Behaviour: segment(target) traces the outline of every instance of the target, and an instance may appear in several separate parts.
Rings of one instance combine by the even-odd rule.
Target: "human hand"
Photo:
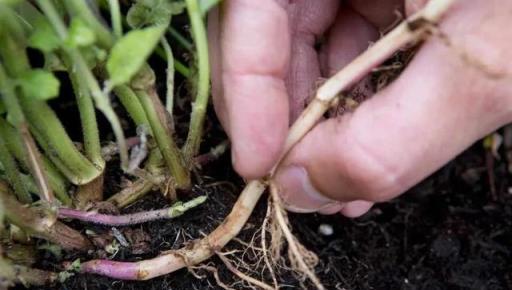
[[[288,155],[276,177],[282,191],[282,196],[289,209],[301,212],[319,211],[325,213],[341,212],[351,217],[363,214],[375,202],[388,200],[402,193],[440,167],[484,135],[512,120],[512,60],[506,53],[512,51],[512,31],[506,28],[512,13],[512,2],[496,0],[458,0],[439,26],[452,46],[435,37],[425,43],[406,69],[397,80],[365,102],[354,112],[319,123]],[[395,18],[394,11],[404,9],[409,12],[422,6],[426,1],[389,1],[353,0],[343,6],[339,0],[295,1],[273,0],[225,0],[222,9],[212,12],[209,18],[209,31],[212,59],[212,87],[216,110],[232,141],[232,153],[235,169],[245,178],[257,178],[267,173],[281,153],[289,122],[296,117],[313,91],[319,78],[328,76],[341,68],[378,38],[378,30],[389,26]],[[326,34],[326,40],[318,53],[315,49],[315,40]]]

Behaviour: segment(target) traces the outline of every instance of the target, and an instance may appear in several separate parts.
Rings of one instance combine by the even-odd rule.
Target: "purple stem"
[[[156,220],[177,217],[183,214],[188,210],[201,204],[208,198],[205,196],[200,196],[183,203],[179,202],[167,208],[123,215],[111,215],[98,213],[93,211],[89,212],[74,209],[64,208],[60,208],[58,214],[58,218],[66,218],[77,219],[82,221],[105,225],[116,226],[121,226],[138,224]]]
[[[97,274],[117,279],[124,280],[138,280],[141,278],[139,272],[139,268],[138,263],[134,262],[119,262],[107,260],[95,260],[87,262],[80,264],[80,272],[82,273]]]
[[[170,212],[170,208],[166,208],[162,209],[143,212],[131,214],[121,215],[113,215],[103,214],[95,212],[89,212],[72,209],[64,208],[60,208],[58,214],[58,218],[67,218],[76,219],[82,221],[105,225],[116,226],[121,226],[138,224],[161,219],[171,218]]]

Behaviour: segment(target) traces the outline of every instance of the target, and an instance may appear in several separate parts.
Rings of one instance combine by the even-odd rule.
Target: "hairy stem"
[[[80,77],[75,70],[68,70],[80,114],[83,136],[85,153],[89,160],[94,163],[97,168],[104,168],[105,162],[101,155],[101,148],[98,125],[97,124],[96,115],[92,98],[86,87],[80,82]]]
[[[0,182],[0,202],[5,206],[5,214],[7,221],[17,226],[32,235],[49,241],[59,245],[63,248],[69,250],[88,250],[91,246],[90,242],[79,233],[73,229],[57,221],[48,214],[50,213],[34,208],[26,207],[19,203],[12,195],[6,183]]]
[[[120,9],[118,0],[108,0],[110,9],[111,20],[114,34],[116,38],[121,38],[123,33],[122,28],[122,22]]]
[[[144,110],[137,97],[135,93],[129,86],[125,85],[121,85],[113,88],[114,93],[116,94],[119,99],[121,103],[137,126],[145,125],[150,128],[148,119],[145,114]]]
[[[21,137],[17,130],[0,117],[0,135],[4,137],[7,148],[20,164],[25,171],[30,171],[30,165],[26,155],[25,154],[23,142]],[[66,180],[50,161],[43,155],[41,156],[42,162],[42,166],[48,179],[48,181],[56,196],[64,205],[71,205],[71,200],[67,192],[67,187],[68,185]],[[36,189],[34,192],[38,192],[37,187],[37,183],[35,183]]]
[[[190,185],[190,176],[188,171],[183,162],[181,153],[173,139],[171,130],[169,127],[167,119],[167,114],[156,93],[155,89],[152,87],[146,90],[136,90],[136,93],[145,111],[155,139],[166,163],[174,179],[177,188],[184,189],[188,188]]]
[[[75,66],[78,74],[88,88],[95,102],[96,106],[105,116],[111,125],[119,147],[121,166],[125,171],[128,164],[128,154],[124,134],[119,119],[112,108],[110,102],[109,98],[101,89],[96,79],[88,67],[85,60],[78,49],[65,48],[65,51],[68,55]],[[46,16],[61,39],[65,40],[68,32],[66,27],[54,7],[50,0],[36,0],[39,6]],[[90,25],[94,27],[97,33],[102,33],[102,29],[106,29],[91,12],[84,1],[77,0],[66,1],[74,11],[80,14]],[[108,37],[111,37],[107,29]]]
[[[22,175],[18,167],[14,158],[9,151],[6,145],[4,140],[5,136],[0,136],[0,163],[4,166],[5,173],[9,182],[12,186],[17,197],[23,203],[29,204],[33,201],[26,185],[22,179]]]
[[[64,208],[60,208],[58,212],[59,218],[68,218],[98,224],[113,226],[123,226],[139,224],[162,219],[172,219],[182,215],[188,210],[193,208],[201,204],[206,200],[206,196],[200,196],[184,203],[178,202],[170,207],[162,209],[123,215],[112,215],[102,214],[95,212],[86,212],[73,209]]]
[[[161,41],[163,47],[166,54],[167,64],[166,92],[166,108],[169,114],[171,120],[171,124],[174,124],[173,118],[174,96],[174,72],[175,74],[174,65],[174,58],[172,50],[167,40],[163,37]]]
[[[49,202],[53,202],[54,198],[41,164],[42,163],[40,154],[34,141],[28,130],[24,114],[18,101],[18,97],[6,72],[0,62],[0,90],[3,96],[3,100],[8,112],[11,116],[16,127],[22,138],[23,144],[32,175],[33,175],[37,183],[41,199]],[[12,43],[9,39],[9,37],[4,37],[2,42],[8,46],[0,45],[0,50],[3,56],[13,48],[14,48],[7,43]],[[19,67],[19,63],[15,63],[9,68],[14,72],[18,72]]]
[[[184,147],[185,159],[188,163],[198,154],[202,136],[203,125],[205,117],[209,94],[210,78],[210,68],[208,52],[208,47],[205,26],[203,22],[201,12],[198,4],[198,0],[186,0],[188,14],[191,22],[192,34],[194,39],[197,52],[198,69],[197,92],[192,108],[191,119],[187,139]]]
[[[44,102],[30,99],[23,97],[20,100],[34,135],[45,151],[47,155],[57,166],[68,179],[75,184],[85,184],[91,181],[100,175],[103,169],[102,167],[97,167],[82,154],[78,150],[66,132],[59,119],[50,107]]]

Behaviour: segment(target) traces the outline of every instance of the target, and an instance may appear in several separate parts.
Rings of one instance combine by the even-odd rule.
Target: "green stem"
[[[121,103],[128,113],[137,126],[146,125],[149,129],[149,123],[146,116],[143,108],[138,99],[136,95],[130,87],[126,85],[115,86],[113,90],[119,99]]]
[[[170,26],[168,30],[170,34],[182,47],[191,52],[193,51],[193,44],[187,39],[179,32],[177,30]]]
[[[23,145],[30,167],[31,172],[37,182],[41,199],[49,202],[53,202],[54,198],[45,173],[42,169],[42,165],[41,156],[35,143],[28,129],[24,114],[18,102],[18,98],[11,81],[8,76],[1,63],[0,64],[0,90],[3,96],[3,100],[8,112],[11,116],[16,127],[22,138]],[[0,45],[0,52],[4,57],[15,57],[16,54],[13,56],[9,54],[11,48],[16,48],[12,45],[12,39],[9,37],[4,35],[2,43],[5,45]],[[9,68],[14,72],[17,72],[23,64],[22,61],[27,59],[23,59],[24,53],[20,53],[21,57],[19,62],[10,64],[13,66]]]
[[[20,135],[15,128],[10,125],[2,118],[0,118],[0,135],[5,136],[7,147],[21,165],[24,170],[29,171],[30,169],[30,165],[23,149],[23,142]],[[65,205],[71,205],[71,200],[67,193],[67,183],[65,179],[50,161],[42,154],[42,164],[50,185],[59,200]]]
[[[163,37],[161,42],[163,47],[166,54],[167,62],[167,68],[166,89],[167,87],[166,96],[166,108],[169,113],[171,119],[173,118],[174,96],[174,58],[172,50],[167,40]],[[175,122],[170,122],[173,123]]]
[[[78,16],[82,19],[88,24],[89,28],[93,29],[98,39],[98,42],[102,48],[108,49],[113,45],[114,41],[113,37],[109,30],[98,18],[93,12],[88,5],[88,1],[80,0],[66,0],[62,1],[66,6],[66,8],[70,14],[74,14]],[[38,0],[39,5],[48,8],[48,5],[52,5],[51,6],[56,13],[51,18],[56,17],[60,19],[54,8],[52,3],[47,0]],[[63,24],[62,27],[58,29],[56,28],[59,34],[67,34],[66,28]],[[41,7],[41,8],[46,15],[48,13],[45,9]],[[55,25],[54,21],[50,20],[54,26]],[[49,18],[51,16],[47,15]]]
[[[135,90],[140,102],[144,109],[153,133],[153,137],[155,138],[166,164],[175,180],[177,188],[181,188],[184,189],[190,187],[190,179],[189,172],[184,166],[181,153],[173,139],[172,134],[167,121],[167,114],[156,93],[153,87],[147,90]]]
[[[96,106],[105,116],[111,125],[119,147],[122,170],[126,170],[128,165],[128,152],[123,131],[119,119],[112,108],[108,95],[102,91],[96,79],[88,67],[81,53],[76,49],[65,49],[75,66],[77,73],[87,86],[95,102]],[[50,0],[37,0],[38,4],[54,28],[61,39],[65,40],[67,36],[67,29],[58,14]],[[97,22],[100,26],[104,28],[97,20],[83,0],[71,0],[65,2],[70,4],[77,11],[86,16],[89,12],[92,16],[92,19],[87,18],[86,21],[90,22],[89,25]]]
[[[51,108],[44,102],[22,97],[20,101],[23,107],[25,115],[36,138],[43,148],[48,156],[68,179],[75,184],[84,184],[90,182],[102,173],[103,168],[97,167],[81,154],[72,142],[58,118]]]
[[[17,165],[15,160],[9,151],[6,145],[4,140],[5,136],[1,135],[0,138],[0,161],[4,168],[7,178],[19,200],[23,203],[28,204],[32,203],[32,199],[26,185],[23,181],[21,177],[22,175]]]
[[[188,14],[191,22],[192,34],[196,45],[198,66],[197,94],[192,109],[191,119],[187,139],[184,147],[185,161],[190,162],[198,153],[202,136],[203,125],[205,117],[209,94],[209,74],[210,74],[207,38],[205,28],[197,0],[186,0]]]
[[[69,74],[77,102],[81,120],[85,152],[89,160],[98,168],[104,168],[105,162],[101,155],[101,147],[99,133],[93,101],[89,92],[80,81],[79,75],[73,70],[69,69]]]
[[[114,34],[118,39],[121,38],[123,33],[122,28],[122,21],[120,9],[118,0],[108,0],[110,9],[111,19]]]
[[[173,60],[174,64],[174,69],[183,76],[188,79],[192,74],[190,68],[188,67],[177,59],[176,58]],[[158,56],[165,60],[167,60],[167,57],[165,52],[161,47],[157,47],[155,51]]]
[[[190,78],[192,74],[190,68],[188,67],[177,59],[174,59],[174,67],[176,71],[186,78]]]

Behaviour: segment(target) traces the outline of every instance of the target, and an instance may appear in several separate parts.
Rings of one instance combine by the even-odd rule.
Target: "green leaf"
[[[17,5],[23,2],[23,0],[0,0],[0,4],[4,4],[8,5],[13,6]]]
[[[88,27],[86,23],[79,18],[74,18],[71,23],[66,41],[65,42],[66,45],[73,48],[82,47],[88,46],[92,44],[96,41],[96,36],[93,30]]]
[[[21,89],[25,96],[36,99],[41,100],[46,100],[51,99],[58,96],[60,84],[59,80],[50,72],[40,69],[35,69],[25,72],[18,80],[18,84],[20,85]]]
[[[30,35],[28,43],[30,47],[38,49],[44,52],[50,52],[58,48],[61,42],[59,38],[48,21],[42,17],[37,19],[32,34]]]
[[[6,112],[6,108],[1,98],[0,99],[0,114],[2,114]]]
[[[222,1],[220,0],[198,0],[199,2],[199,8],[203,16],[206,15],[207,12],[215,6],[219,4]]]
[[[132,5],[127,14],[127,23],[133,28],[140,28],[145,26],[154,25],[168,24],[173,14],[174,15],[181,14],[184,10],[186,6],[183,1],[157,0],[137,0],[135,4]]]
[[[25,44],[26,40],[26,36],[23,27],[22,22],[23,24],[23,19],[10,7],[0,2],[0,34],[4,33],[8,34],[19,43]]]
[[[120,85],[128,82],[140,69],[159,42],[160,39],[166,30],[167,26],[163,25],[143,29],[130,31],[124,36],[113,46],[106,65],[110,78],[110,85],[115,86]]]

